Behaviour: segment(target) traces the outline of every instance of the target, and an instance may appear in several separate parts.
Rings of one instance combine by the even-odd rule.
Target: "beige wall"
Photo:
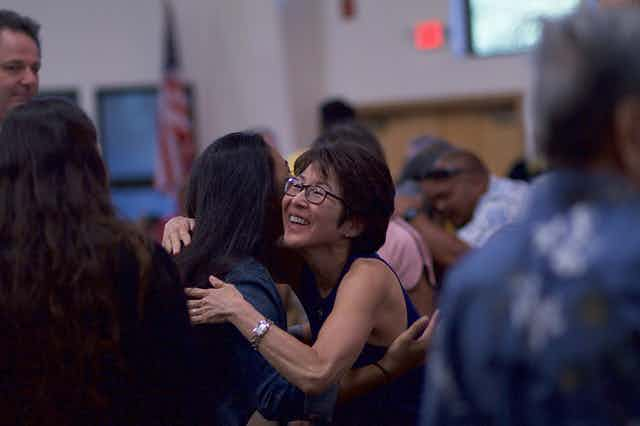
[[[518,92],[526,90],[529,75],[526,56],[477,59],[455,57],[446,49],[428,53],[417,52],[412,48],[411,32],[416,20],[432,18],[448,19],[448,0],[356,0],[356,18],[344,21],[339,12],[340,0],[174,0],[180,34],[186,77],[194,83],[197,92],[198,138],[201,145],[226,132],[258,125],[269,125],[274,129],[285,153],[308,143],[316,133],[316,106],[323,97],[342,94],[358,104]],[[79,87],[83,106],[94,115],[94,89],[101,86],[156,83],[160,76],[161,30],[161,0],[4,0],[1,5],[33,16],[43,25],[44,65],[42,72],[42,87]]]
[[[273,127],[287,150],[293,143],[293,127],[279,13],[275,3],[268,1],[238,0],[174,0],[185,75],[196,87],[198,123],[197,134],[201,146],[226,132],[269,123]],[[90,114],[95,114],[94,91],[97,87],[124,84],[154,84],[160,79],[161,59],[162,10],[160,0],[4,0],[1,5],[32,16],[42,23],[43,61],[41,84],[42,88],[76,87],[81,90],[82,104]]]
[[[395,1],[373,0],[357,0],[357,18],[348,22],[340,17],[337,0],[323,2],[324,9],[327,61],[327,90],[331,93],[341,93],[359,102],[376,102],[491,94],[525,91],[528,77],[528,57],[521,55],[485,59],[457,57],[446,48],[432,52],[418,52],[412,46],[412,28],[418,21],[428,19],[439,19],[447,22],[449,15],[449,0],[403,0]]]

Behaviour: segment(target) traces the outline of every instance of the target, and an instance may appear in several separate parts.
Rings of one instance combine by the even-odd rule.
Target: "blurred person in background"
[[[474,154],[465,150],[455,149],[446,151],[435,160],[432,168],[424,173],[420,183],[424,196],[433,210],[437,219],[430,217],[423,212],[416,214],[411,223],[418,231],[432,250],[439,272],[442,273],[460,260],[470,249],[481,247],[495,234],[503,228],[516,220],[526,203],[529,186],[524,182],[498,177],[491,174],[484,163]],[[442,225],[450,222],[456,229],[455,235],[446,231]]]
[[[422,189],[433,208],[456,227],[458,237],[470,247],[479,247],[485,244],[489,238],[502,228],[515,220],[521,212],[526,202],[529,187],[525,182],[494,176],[478,156],[466,150],[456,150],[445,153],[437,159],[431,172],[425,174],[421,182]]]
[[[421,210],[427,212],[428,216],[433,218],[433,211],[428,201],[424,196],[420,187],[420,182],[423,176],[432,169],[435,161],[443,154],[456,148],[444,140],[427,135],[423,135],[416,138],[410,142],[406,161],[397,180],[396,191],[396,212],[409,221]]]
[[[398,180],[395,201],[395,214],[401,217],[417,231],[424,244],[428,245],[433,258],[433,268],[437,283],[439,284],[446,269],[458,259],[468,249],[451,232],[450,225],[442,214],[435,210],[423,191],[420,184],[424,176],[432,170],[437,159],[446,153],[456,149],[453,145],[444,140],[428,136],[420,136],[410,143],[407,162],[403,168]]]
[[[0,125],[10,109],[26,102],[37,94],[39,82],[39,72],[41,65],[40,41],[38,37],[39,24],[29,17],[22,16],[13,11],[0,9]]]
[[[335,125],[355,122],[357,117],[355,109],[347,100],[339,97],[331,97],[324,100],[318,107],[318,133],[323,133]],[[308,147],[304,147],[287,155],[287,160],[290,165],[295,164],[296,159],[305,151],[309,148]]]
[[[502,424],[507,425],[631,425],[640,418],[640,289],[637,278],[640,274],[640,146],[640,24],[640,8],[623,7],[585,8],[563,19],[546,22],[534,57],[533,114],[536,145],[552,170],[534,184],[530,204],[522,219],[465,259],[448,277],[442,300],[443,326],[430,357],[428,380],[431,392],[426,396],[422,425]]]
[[[160,246],[149,242],[132,226],[117,219],[110,198],[107,173],[99,153],[95,126],[78,107],[64,100],[40,99],[15,107],[6,115],[0,134],[0,344],[0,415],[4,424],[37,425],[187,425],[198,423],[194,387],[194,374],[190,364],[194,355],[186,304],[175,265]]]
[[[352,122],[356,120],[356,112],[353,106],[343,98],[327,98],[320,106],[320,133],[324,132],[336,125]]]

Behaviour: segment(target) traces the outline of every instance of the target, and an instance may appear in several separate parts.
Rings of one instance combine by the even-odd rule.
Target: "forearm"
[[[339,404],[347,402],[354,398],[370,392],[380,387],[388,384],[402,375],[413,367],[392,361],[390,358],[385,356],[375,364],[370,364],[360,368],[353,368],[348,371],[340,381],[340,387],[337,401]]]
[[[274,368],[290,382],[308,394],[316,394],[324,391],[333,383],[337,382],[341,373],[333,364],[323,358],[314,348],[301,343],[297,339],[273,324],[270,329],[263,337],[258,346],[259,351]],[[250,304],[244,301],[237,304],[233,315],[229,318],[232,323],[247,340],[251,338],[253,329],[259,321],[265,318]]]
[[[368,365],[364,367],[350,370],[345,374],[340,383],[340,387],[338,395],[338,404],[344,403],[354,398],[370,392],[375,389],[386,384],[388,379],[386,375],[379,368],[374,365]]]
[[[455,236],[450,234],[439,226],[429,220],[424,213],[419,213],[411,223],[423,238],[429,247],[435,262],[445,269],[446,269],[455,263],[470,249],[469,245]]]

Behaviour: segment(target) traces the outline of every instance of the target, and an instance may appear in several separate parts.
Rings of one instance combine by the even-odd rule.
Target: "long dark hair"
[[[268,146],[260,135],[249,133],[230,133],[211,143],[195,162],[187,189],[186,202],[187,215],[194,218],[196,223],[191,244],[182,251],[177,260],[183,281],[188,286],[207,285],[206,279],[209,274],[225,275],[242,257],[252,256],[263,262],[267,259],[268,252],[282,232],[280,199],[282,190],[275,185],[273,160]]]
[[[122,372],[118,310],[115,294],[116,247],[124,241],[141,260],[146,263],[142,240],[138,240],[135,232],[115,218],[108,191],[107,174],[99,153],[94,125],[79,108],[63,100],[40,99],[15,108],[7,116],[0,131],[0,345],[0,399],[9,403],[0,409],[4,418],[15,424],[75,424],[104,418],[111,401],[104,384]]]

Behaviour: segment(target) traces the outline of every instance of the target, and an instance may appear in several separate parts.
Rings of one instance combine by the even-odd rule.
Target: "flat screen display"
[[[98,109],[100,136],[104,159],[109,172],[113,201],[120,214],[127,219],[136,220],[152,217],[164,217],[175,213],[176,207],[173,198],[157,191],[153,187],[154,166],[156,153],[157,125],[156,113],[158,92],[156,86],[137,86],[105,89],[98,90],[96,101]],[[193,120],[193,92],[188,86],[187,95],[189,106],[189,114]]]
[[[469,51],[478,56],[488,56],[521,53],[530,49],[539,39],[542,27],[540,18],[549,18],[560,17],[574,11],[580,4],[582,0],[467,0],[469,43]]]

